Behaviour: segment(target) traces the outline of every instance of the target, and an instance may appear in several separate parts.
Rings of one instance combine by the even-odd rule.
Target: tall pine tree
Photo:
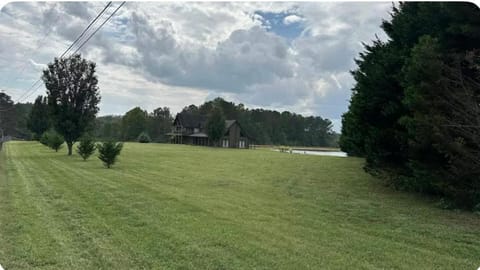
[[[451,198],[460,206],[473,207],[480,203],[480,176],[478,156],[480,146],[478,138],[480,122],[479,95],[479,84],[480,12],[475,5],[467,3],[431,3],[407,2],[393,8],[392,20],[383,22],[382,27],[390,38],[385,42],[376,41],[371,45],[365,45],[366,50],[357,61],[358,69],[353,72],[356,84],[353,90],[349,111],[343,115],[342,137],[340,141],[342,149],[350,154],[365,156],[368,168],[388,172],[397,187],[437,194]]]

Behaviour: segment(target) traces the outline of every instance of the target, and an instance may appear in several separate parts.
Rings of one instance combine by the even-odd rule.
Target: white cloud
[[[301,17],[293,14],[291,15],[289,15],[284,18],[283,23],[286,25],[288,25],[301,22],[304,21],[304,18]]]
[[[129,110],[135,106],[139,106],[152,112],[157,107],[168,105],[173,113],[178,112],[188,104],[198,104],[204,102],[208,93],[205,91],[198,91],[194,89],[181,87],[176,87],[149,81],[140,73],[134,71],[122,65],[113,64],[109,65],[98,65],[98,76],[103,79],[99,81],[99,86],[102,99],[100,106],[100,115],[113,114],[121,114]]]
[[[287,109],[299,113],[315,114],[338,120],[347,107],[353,80],[348,72],[355,67],[353,60],[362,49],[358,42],[369,42],[376,34],[385,39],[385,35],[379,28],[382,18],[387,18],[391,3],[290,3],[284,2],[168,3],[164,2],[152,3],[128,2],[82,50],[84,56],[97,62],[100,86],[102,93],[101,114],[120,114],[132,107],[139,105],[150,110],[159,106],[170,106],[174,112],[191,103],[198,104],[209,98],[219,95],[255,107],[262,106],[275,109]],[[0,14],[0,76],[10,80],[0,82],[0,88],[10,90],[15,99],[40,76],[41,63],[47,63],[64,51],[95,15],[103,9],[104,3],[96,2],[67,2],[25,3],[19,2],[6,5]],[[302,33],[291,40],[283,36],[289,34],[277,29],[278,25],[266,24],[266,19],[259,15],[258,11],[277,14],[289,14],[280,22],[287,26],[301,21]]]

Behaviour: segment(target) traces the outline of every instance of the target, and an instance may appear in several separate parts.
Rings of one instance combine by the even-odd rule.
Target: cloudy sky
[[[341,114],[347,110],[353,80],[349,71],[355,68],[354,59],[362,49],[362,42],[370,43],[376,36],[385,40],[385,35],[379,26],[383,19],[388,19],[392,3],[328,2],[262,2],[258,3],[248,2],[200,2],[156,3],[127,2],[81,50],[83,56],[97,63],[100,90],[102,96],[100,115],[124,113],[133,107],[139,106],[150,111],[160,106],[169,106],[174,113],[189,104],[199,104],[219,96],[251,108],[262,107],[281,111],[287,110],[306,115],[318,115],[333,120],[335,130],[339,131]],[[24,2],[7,4],[0,12],[0,87],[15,100],[21,97],[40,76],[43,68],[70,45],[88,24],[105,6],[107,2]],[[114,2],[93,30],[121,3]],[[43,86],[25,100],[31,101],[38,95],[46,93]]]

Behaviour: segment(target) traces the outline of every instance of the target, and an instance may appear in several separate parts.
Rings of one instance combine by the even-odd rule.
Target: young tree
[[[89,136],[82,136],[79,141],[79,143],[77,146],[77,152],[83,159],[85,161],[95,152],[96,146],[94,140]]]
[[[53,131],[49,131],[47,136],[48,140],[48,146],[57,152],[61,147],[64,142],[64,140],[62,136],[56,132],[52,130]]]
[[[216,107],[211,111],[211,112],[207,119],[206,126],[207,133],[209,138],[213,141],[215,145],[218,145],[219,140],[221,139],[225,132],[225,119],[222,112],[220,108]]]
[[[33,133],[35,140],[39,140],[41,135],[50,128],[50,118],[48,108],[47,98],[40,95],[36,99],[31,110],[27,120],[27,126],[29,130]]]
[[[98,82],[95,72],[95,63],[84,59],[78,54],[66,58],[55,58],[53,63],[49,64],[47,69],[43,71],[42,78],[45,84],[47,91],[48,104],[51,112],[53,125],[58,132],[64,137],[68,147],[68,155],[72,155],[72,147],[74,143],[85,131],[92,124],[99,109],[97,105],[100,101],[100,97],[97,84]]]
[[[117,156],[119,155],[122,149],[123,145],[123,143],[119,143],[111,141],[106,141],[108,142],[99,143],[98,142],[97,147],[99,154],[98,158],[102,161],[107,168],[110,168],[116,161]]]
[[[45,132],[40,136],[39,141],[43,145],[48,147],[49,145],[49,137],[48,139],[49,132],[47,131]]]

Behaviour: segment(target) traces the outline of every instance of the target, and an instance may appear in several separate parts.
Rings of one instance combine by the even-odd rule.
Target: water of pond
[[[347,157],[347,153],[340,151],[320,151],[302,150],[292,150],[291,153],[294,154],[302,154],[311,155],[328,156],[343,157]],[[290,151],[285,152],[288,153],[290,153]],[[278,151],[280,150],[276,150],[274,151]]]

